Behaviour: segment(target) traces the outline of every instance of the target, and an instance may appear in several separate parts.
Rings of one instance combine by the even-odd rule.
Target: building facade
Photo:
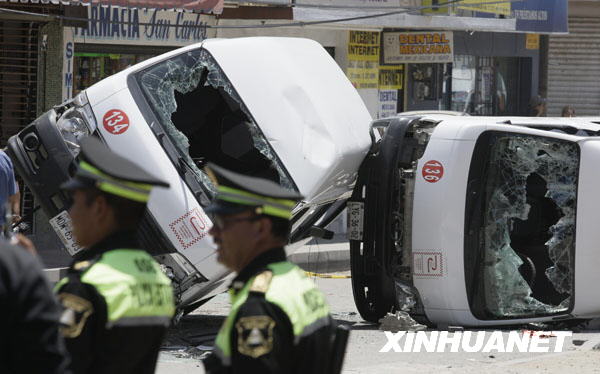
[[[332,56],[358,90],[373,118],[382,118],[409,110],[452,110],[473,115],[526,115],[531,95],[549,94],[551,111],[568,101],[557,92],[567,92],[562,87],[576,84],[565,80],[562,70],[555,66],[569,66],[570,58],[563,63],[558,57],[569,53],[581,57],[581,63],[596,66],[598,59],[586,58],[579,52],[564,52],[565,48],[575,48],[573,40],[538,35],[566,31],[566,0],[531,0],[520,3],[466,0],[450,7],[440,6],[437,0],[253,0],[249,1],[174,1],[157,0],[136,1],[136,6],[128,6],[128,0],[100,0],[90,5],[80,0],[0,0],[0,146],[40,114],[102,79],[146,59],[179,47],[203,41],[206,37],[287,36],[317,40]],[[582,37],[589,30],[597,31],[592,22],[579,15],[572,15],[571,25]],[[596,96],[588,98],[590,114],[600,100],[600,90]],[[596,95],[594,85],[586,81],[590,95]],[[185,3],[202,4],[191,10]],[[550,68],[546,69],[546,56],[549,55]]]

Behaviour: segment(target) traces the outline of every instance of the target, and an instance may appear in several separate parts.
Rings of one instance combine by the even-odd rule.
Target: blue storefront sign
[[[542,33],[568,33],[568,0],[519,0],[511,2],[511,17],[516,19],[516,30],[521,32]],[[493,14],[480,12],[474,12],[475,16],[486,18],[497,17]]]
[[[568,32],[568,0],[525,0],[512,3],[512,16],[518,21],[516,26],[518,31],[523,31],[539,33],[564,33]]]

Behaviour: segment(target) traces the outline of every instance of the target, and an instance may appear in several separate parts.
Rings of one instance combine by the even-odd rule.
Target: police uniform
[[[43,273],[38,260],[22,248],[17,248],[1,240],[0,245],[0,373],[57,374],[66,373],[68,360],[63,341],[59,333],[59,321],[60,312],[49,285]]]
[[[323,295],[299,267],[287,261],[284,248],[274,248],[256,257],[245,268],[240,271],[230,286],[231,310],[216,338],[214,352],[204,362],[207,373],[328,373],[334,324]],[[209,170],[215,173],[219,183],[216,199],[208,209],[208,213],[225,215],[251,209],[257,213],[287,219],[291,219],[291,211],[301,197],[269,181],[242,175],[211,165]]]
[[[158,263],[144,250],[139,247],[134,232],[121,231],[112,234],[78,254],[68,270],[68,275],[54,287],[58,298],[63,307],[61,330],[66,339],[67,347],[72,357],[72,368],[75,373],[153,373],[159,350],[174,311],[173,293],[169,279],[163,274]],[[147,203],[152,186],[169,186],[164,182],[158,180],[130,161],[112,153],[99,142],[89,138],[82,141],[82,157],[75,177],[61,187],[68,190],[93,186],[103,192],[115,195],[142,203]]]

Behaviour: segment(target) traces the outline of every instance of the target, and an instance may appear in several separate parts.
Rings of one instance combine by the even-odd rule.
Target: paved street
[[[318,285],[325,293],[333,312],[333,316],[338,322],[352,325],[352,331],[343,372],[349,374],[394,373],[479,373],[484,370],[488,373],[520,373],[529,372],[562,373],[566,372],[599,373],[600,350],[592,350],[593,347],[600,344],[600,331],[587,331],[574,334],[572,339],[567,337],[563,353],[413,353],[378,353],[387,341],[383,332],[379,331],[377,326],[363,322],[358,314],[354,305],[350,279],[331,279],[315,278]],[[159,360],[157,374],[202,373],[202,366],[197,359],[204,353],[191,345],[211,345],[210,340],[228,311],[228,302],[226,293],[218,296],[190,315],[184,318],[179,326],[173,330]],[[341,275],[349,275],[349,272],[335,273]],[[581,346],[573,345],[573,340]]]
[[[563,352],[559,353],[426,353],[379,353],[387,341],[384,333],[375,325],[364,322],[358,314],[353,300],[351,282],[348,278],[337,279],[314,277],[315,282],[325,294],[331,307],[335,319],[340,323],[350,325],[352,329],[343,372],[348,374],[361,373],[480,373],[483,369],[488,373],[520,373],[529,372],[562,373],[567,372],[600,373],[600,368],[597,364],[600,360],[600,323],[595,323],[592,329],[574,333],[573,337],[566,339]],[[184,374],[204,372],[200,359],[212,348],[214,338],[229,309],[228,294],[220,294],[181,320],[180,324],[172,329],[165,343],[160,356],[157,370],[157,374]],[[343,236],[338,236],[332,241],[311,241],[288,257],[309,271],[345,276],[350,276],[349,268],[348,245]]]

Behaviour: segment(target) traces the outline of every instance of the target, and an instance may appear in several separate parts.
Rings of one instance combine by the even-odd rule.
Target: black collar
[[[83,250],[74,257],[74,262],[89,260],[95,258],[108,251],[120,248],[131,249],[135,249],[140,247],[135,231],[116,231],[89,248]]]
[[[266,266],[272,263],[282,262],[287,260],[285,250],[281,247],[266,251],[255,258],[245,267],[241,270],[231,283],[230,287],[237,291],[237,290],[241,289],[250,278],[266,268]]]

